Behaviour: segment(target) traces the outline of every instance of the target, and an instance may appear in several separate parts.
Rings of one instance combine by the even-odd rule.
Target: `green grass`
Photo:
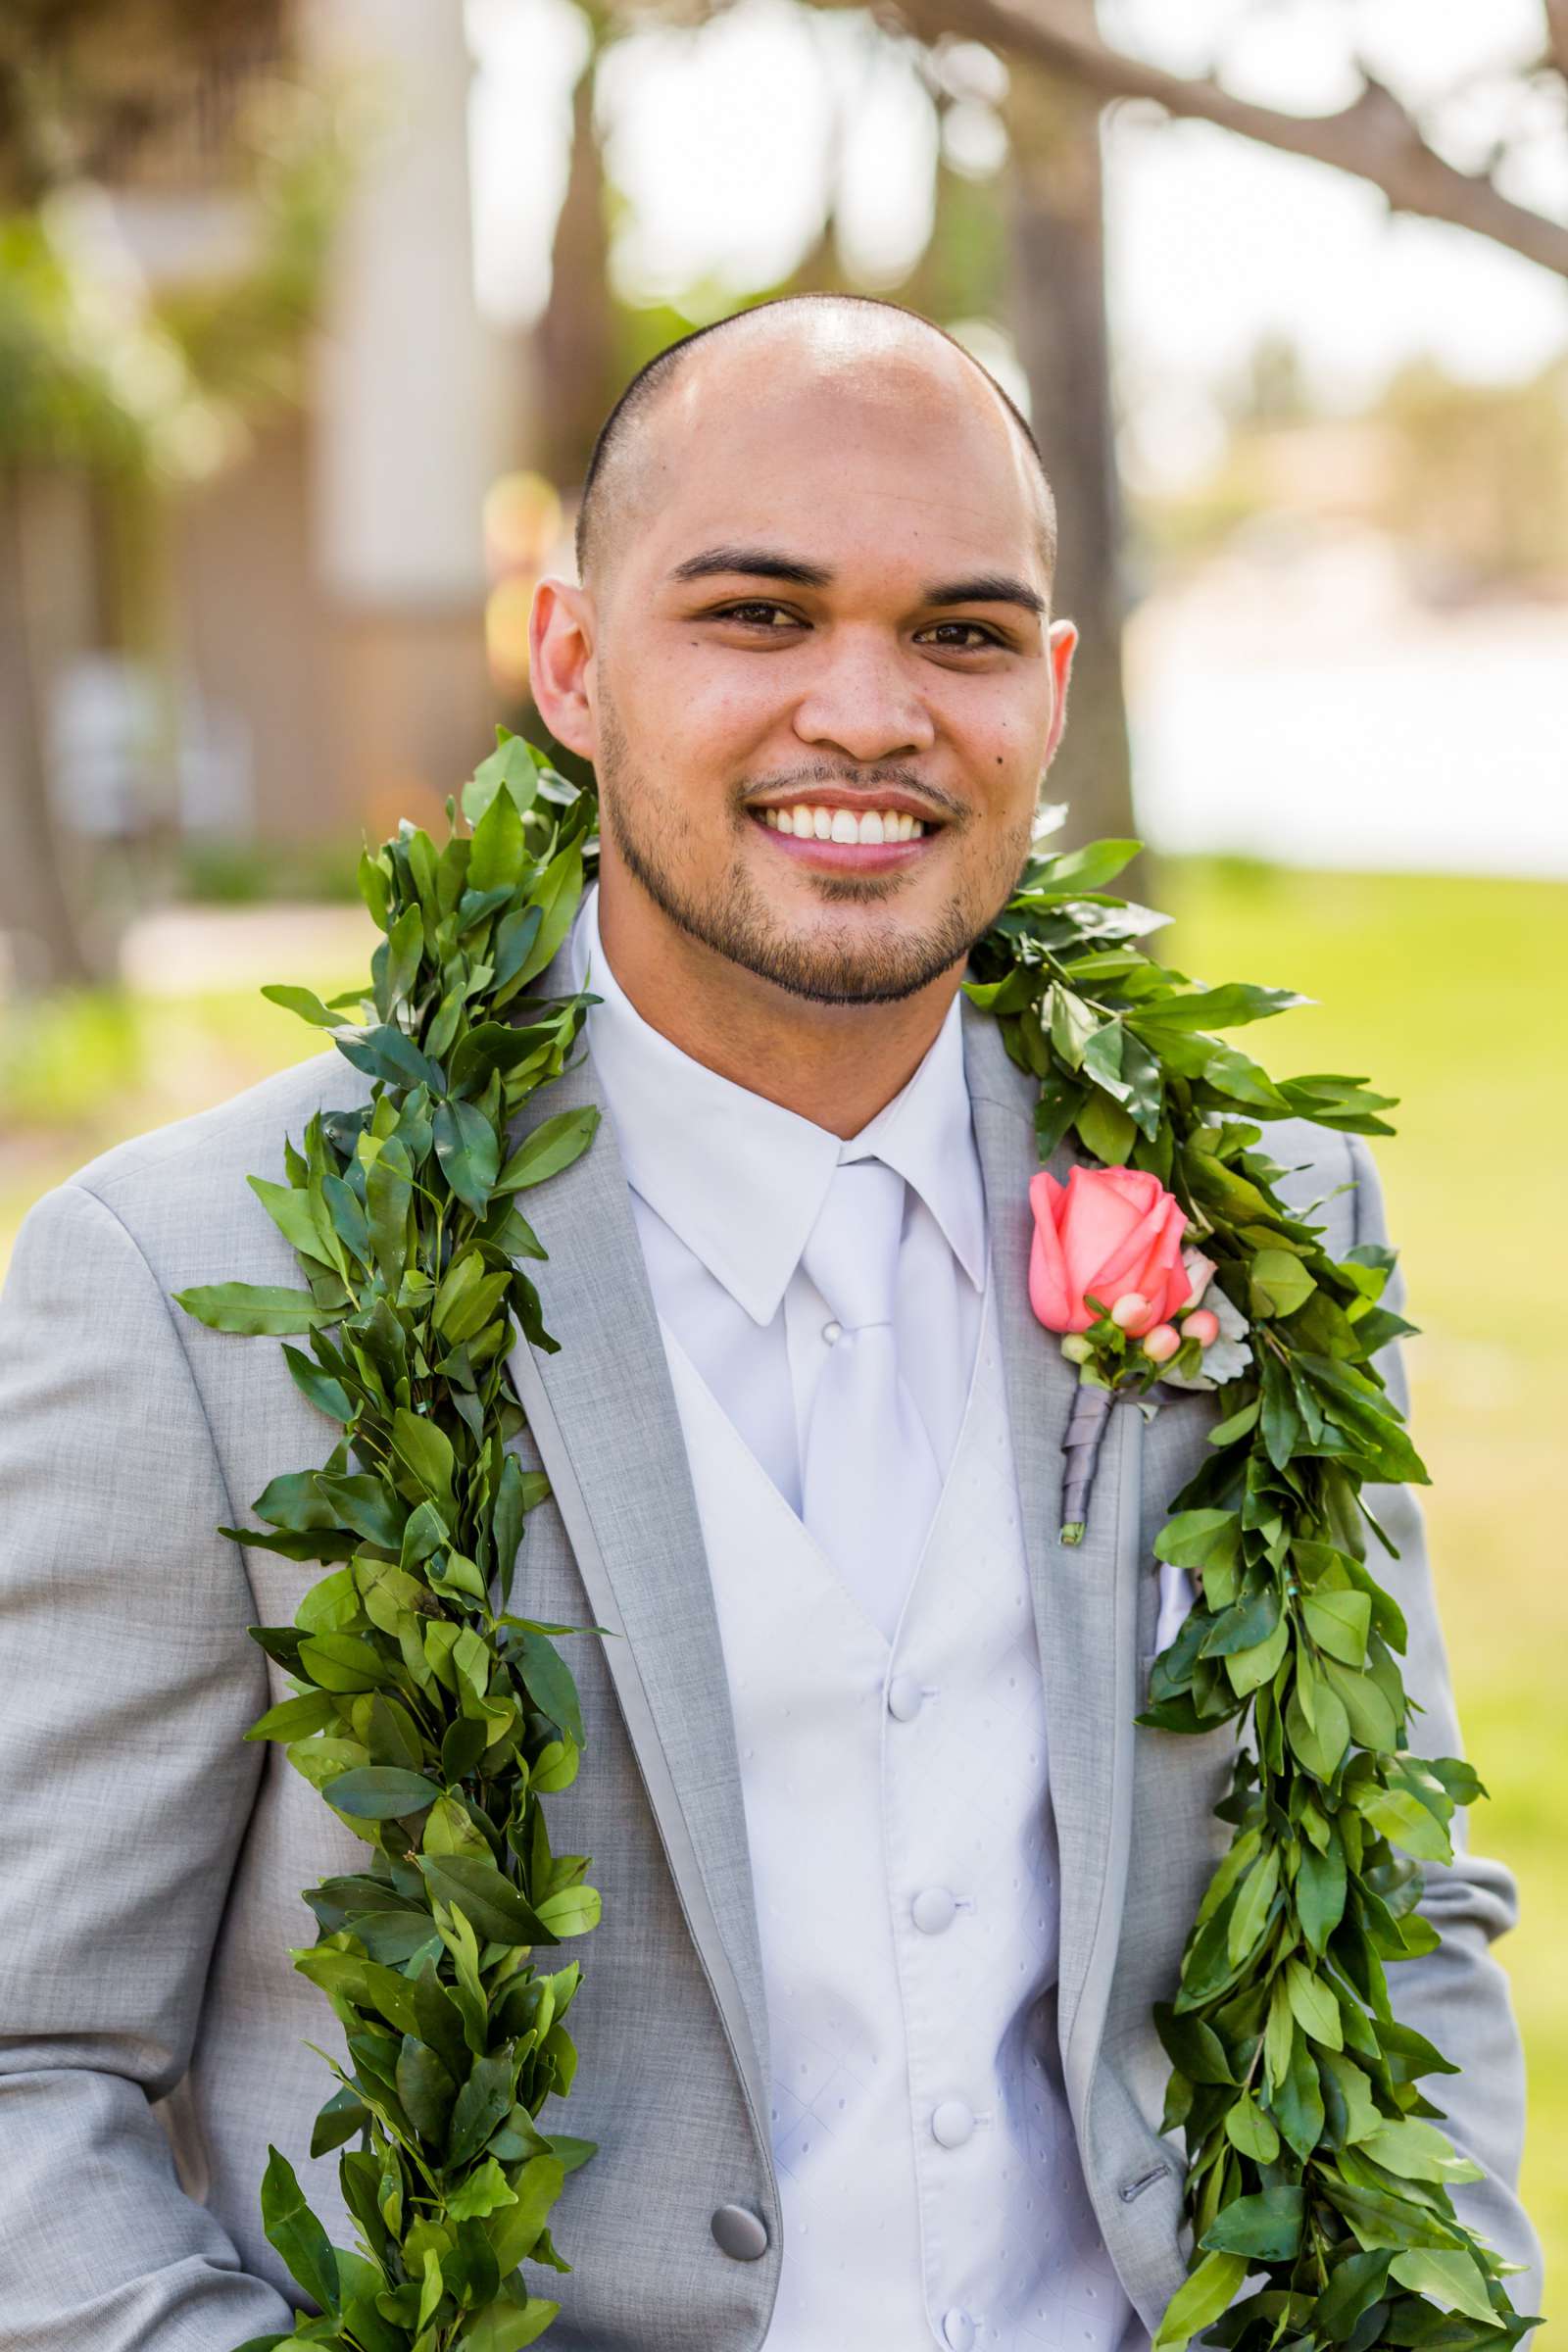
[[[1226,863],[1168,865],[1159,894],[1178,918],[1161,942],[1168,958],[1209,981],[1241,977],[1298,988],[1317,1001],[1243,1040],[1278,1072],[1330,1068],[1362,1072],[1401,1099],[1397,1136],[1378,1146],[1393,1237],[1401,1248],[1420,1338],[1411,1344],[1415,1434],[1436,1481],[1427,1501],[1431,1544],[1468,1749],[1494,1795],[1473,1823],[1473,1842],[1508,1862],[1521,1883],[1522,1925],[1502,1945],[1530,2058],[1533,2112],[1524,2186],[1554,2275],[1568,2254],[1568,2016],[1552,1952],[1568,1941],[1568,1889],[1560,1860],[1568,1768],[1568,1714],[1556,1690],[1556,1670],[1568,1652],[1568,1581],[1556,1493],[1562,1396],[1554,1365],[1568,1321],[1568,1252],[1562,1243],[1568,1106],[1556,983],[1568,978],[1568,887],[1506,882],[1301,874]],[[28,1201],[110,1142],[213,1102],[321,1046],[311,1032],[252,992],[170,1001],[98,998],[34,1012],[0,1029],[0,1267]],[[360,977],[354,970],[304,970],[287,974],[331,995]]]

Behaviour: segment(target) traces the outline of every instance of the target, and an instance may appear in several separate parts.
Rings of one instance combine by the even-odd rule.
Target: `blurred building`
[[[485,656],[486,564],[481,514],[487,489],[514,454],[523,370],[474,304],[467,139],[470,63],[457,0],[270,0],[245,38],[208,66],[176,137],[142,152],[112,194],[120,231],[152,282],[167,286],[221,266],[238,229],[222,168],[232,122],[247,93],[280,72],[303,73],[374,120],[337,233],[301,408],[255,426],[247,452],[177,502],[169,556],[176,697],[178,819],[184,830],[298,841],[367,825],[374,837],[405,814],[428,817],[469,772],[496,703]],[[75,735],[98,742],[115,731],[113,682],[101,669],[67,686]],[[120,716],[134,722],[133,685]]]

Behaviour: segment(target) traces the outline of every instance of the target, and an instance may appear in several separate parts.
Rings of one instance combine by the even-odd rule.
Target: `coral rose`
[[[1125,1328],[1138,1339],[1168,1320],[1190,1300],[1193,1279],[1182,1261],[1181,1244],[1187,1221],[1178,1201],[1151,1173],[1118,1167],[1073,1167],[1065,1187],[1044,1170],[1031,1179],[1030,1197],[1035,1222],[1029,1280],[1032,1310],[1047,1328],[1058,1333],[1086,1331],[1096,1317],[1086,1298],[1091,1293],[1108,1309],[1129,1294],[1136,1294],[1147,1305]]]

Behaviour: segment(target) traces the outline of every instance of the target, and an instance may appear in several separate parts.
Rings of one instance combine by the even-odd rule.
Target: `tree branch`
[[[1568,0],[1544,0],[1549,55],[1558,72],[1568,80]]]
[[[1103,100],[1136,96],[1154,102],[1176,117],[1207,121],[1264,145],[1317,161],[1373,184],[1394,209],[1469,229],[1568,278],[1568,225],[1510,201],[1489,178],[1459,171],[1428,145],[1408,112],[1387,87],[1369,77],[1355,100],[1335,115],[1300,117],[1238,97],[1210,78],[1183,76],[1104,43],[1077,0],[899,0],[900,15],[916,35],[929,43],[943,33],[978,39],[1014,58],[1032,61],[1092,90]],[[1568,0],[1545,0],[1554,50],[1568,60]]]

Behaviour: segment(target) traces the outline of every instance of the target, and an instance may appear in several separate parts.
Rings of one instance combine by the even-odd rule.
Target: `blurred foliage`
[[[314,904],[358,904],[356,869],[361,844],[329,839],[283,843],[212,839],[188,835],[177,847],[172,895],[180,901],[213,906],[254,905],[279,901]]]
[[[243,421],[295,396],[300,343],[314,311],[330,235],[351,166],[338,112],[318,93],[277,83],[253,94],[231,167],[249,227],[244,263],[154,288],[128,266],[103,193],[87,187],[57,190],[36,210],[0,218],[0,464],[64,466],[170,480],[206,473],[243,446]]]
[[[274,55],[281,33],[283,0],[6,0],[0,35],[0,206],[35,206],[50,189],[70,182],[124,176],[152,145],[165,143],[220,95],[238,60]]]
[[[30,1004],[25,1018],[0,1013],[0,1132],[19,1136],[28,1128],[87,1128],[101,1103],[132,1102],[145,1082],[143,1017],[135,1002],[121,991],[61,992]]]

